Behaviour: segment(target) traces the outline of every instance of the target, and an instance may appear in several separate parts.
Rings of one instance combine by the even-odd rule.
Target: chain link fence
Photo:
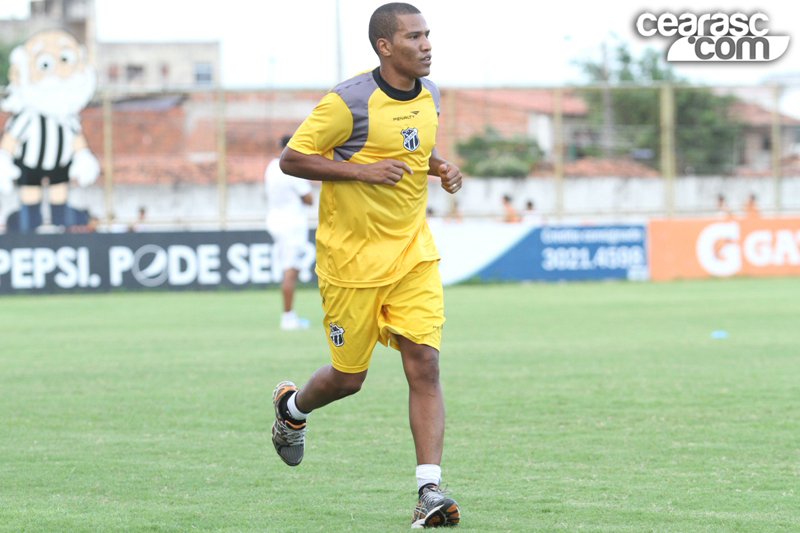
[[[437,216],[459,211],[462,216],[495,216],[502,213],[501,198],[510,195],[521,212],[528,201],[550,219],[601,216],[673,216],[714,213],[720,209],[741,210],[746,202],[756,202],[765,215],[800,211],[800,86],[704,87],[665,84],[639,87],[475,88],[442,88],[437,148],[442,156],[457,162],[471,181],[463,196],[449,198],[431,186],[431,209]],[[82,129],[101,166],[101,177],[90,187],[71,186],[68,202],[96,218],[109,229],[122,230],[141,224],[157,228],[219,229],[260,226],[265,214],[264,170],[271,159],[280,155],[279,138],[294,131],[324,94],[325,90],[212,91],[125,94],[101,92],[81,114]],[[0,199],[0,221],[13,210],[18,202],[16,192]]]

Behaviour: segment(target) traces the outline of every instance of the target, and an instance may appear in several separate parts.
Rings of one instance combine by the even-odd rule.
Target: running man
[[[412,528],[456,525],[460,518],[458,505],[440,489],[445,415],[438,363],[443,317],[443,293],[438,268],[439,256],[426,221],[427,175],[440,176],[442,188],[453,195],[462,187],[462,174],[456,166],[440,158],[435,149],[440,93],[433,83],[424,78],[430,73],[431,49],[428,26],[418,9],[406,3],[389,3],[375,10],[369,22],[369,39],[381,66],[337,85],[321,101],[296,132],[281,156],[281,167],[287,174],[323,182],[320,198],[319,225],[316,236],[318,277],[332,364],[319,368],[299,391],[291,381],[280,382],[272,396],[277,417],[272,430],[274,448],[287,465],[296,466],[302,461],[307,416],[314,410],[360,391],[377,341],[399,350],[409,387],[409,418],[418,464],[416,471],[419,499],[412,518]]]

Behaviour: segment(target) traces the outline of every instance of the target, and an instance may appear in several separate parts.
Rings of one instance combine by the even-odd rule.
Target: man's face
[[[394,67],[401,73],[413,78],[424,77],[430,75],[431,57],[431,45],[428,39],[429,30],[422,14],[397,15],[398,28],[394,35],[392,46],[392,53],[391,60]]]
[[[70,35],[62,31],[54,30],[41,33],[24,45],[30,59],[29,72],[31,83],[36,83],[47,77],[55,77],[68,80],[75,72],[84,70],[79,43]]]

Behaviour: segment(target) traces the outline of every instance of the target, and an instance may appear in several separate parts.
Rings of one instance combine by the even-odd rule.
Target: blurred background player
[[[452,197],[449,208],[445,216],[445,222],[454,223],[463,223],[463,218],[459,208],[459,203]]]
[[[717,195],[716,208],[716,217],[719,218],[726,219],[731,218],[732,215],[730,210],[727,205],[725,196],[721,193]]]
[[[521,221],[526,224],[539,226],[544,224],[544,219],[535,209],[535,203],[531,200],[526,201],[526,206],[522,213]]]
[[[755,194],[751,193],[748,197],[744,210],[744,214],[746,218],[760,218],[760,212],[757,205],[757,197]]]
[[[149,230],[147,220],[146,208],[140,205],[138,212],[138,216],[135,222],[129,226],[129,231],[136,232],[145,232]]]
[[[512,199],[511,195],[504,195],[502,198],[502,205],[504,214],[503,217],[503,222],[508,223],[517,223],[521,221],[519,214],[513,206]]]
[[[267,229],[274,239],[274,250],[273,257],[277,257],[277,263],[282,270],[281,288],[283,304],[283,311],[280,322],[281,329],[288,330],[305,329],[309,327],[309,320],[298,317],[293,309],[293,300],[295,288],[309,230],[306,212],[303,205],[312,205],[311,185],[309,181],[284,174],[279,167],[279,159],[275,158],[269,164],[265,172],[266,193],[268,214],[266,220]],[[286,146],[291,136],[287,135],[282,138],[280,144],[282,149]]]

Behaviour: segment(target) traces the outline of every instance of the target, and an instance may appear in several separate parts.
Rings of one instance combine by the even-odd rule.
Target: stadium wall
[[[501,200],[504,195],[511,195],[517,208],[521,211],[528,199],[534,201],[537,213],[545,217],[547,223],[593,223],[644,222],[648,216],[658,216],[663,213],[663,181],[658,178],[587,177],[564,179],[562,219],[557,219],[557,190],[555,180],[550,178],[532,178],[521,180],[506,178],[471,178],[457,196],[448,195],[434,179],[429,186],[429,205],[435,217],[442,217],[452,211],[452,202],[456,200],[459,213],[466,217],[495,218],[501,214]],[[113,190],[113,214],[118,222],[134,223],[140,207],[146,207],[149,222],[155,229],[218,229],[221,225],[219,191],[216,184],[175,183],[154,185],[116,185]],[[765,213],[771,212],[775,202],[775,183],[769,179],[734,177],[686,177],[675,179],[675,214],[700,216],[715,214],[717,194],[724,193],[733,212],[739,212],[750,193],[757,195],[760,209]],[[229,184],[226,188],[226,228],[259,229],[266,213],[266,196],[261,182]],[[101,183],[85,188],[71,188],[69,205],[86,210],[103,219],[107,217],[104,187]],[[782,213],[800,213],[800,177],[783,177],[780,186],[782,198],[793,201],[782,206]],[[19,208],[16,196],[0,197],[0,220],[5,220],[9,214]],[[316,186],[314,192],[315,200],[319,190]],[[315,208],[309,211],[313,219]]]

